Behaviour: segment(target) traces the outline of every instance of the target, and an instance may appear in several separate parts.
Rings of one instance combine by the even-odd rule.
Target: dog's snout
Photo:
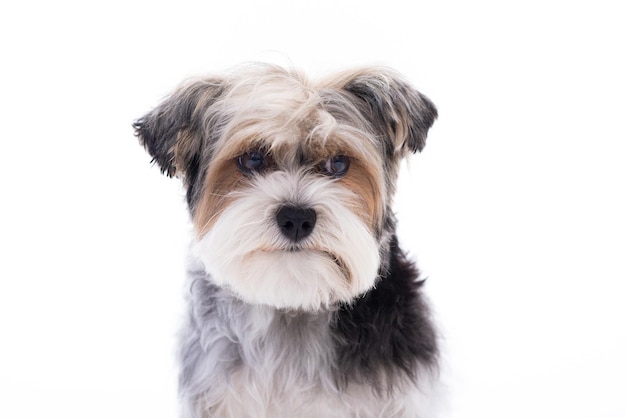
[[[310,235],[314,228],[317,218],[315,210],[311,208],[303,208],[291,206],[283,206],[276,212],[276,220],[279,228],[284,236],[295,242],[299,241]]]

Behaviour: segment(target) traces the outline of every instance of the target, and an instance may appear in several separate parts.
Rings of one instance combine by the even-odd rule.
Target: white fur
[[[251,179],[251,186],[234,192],[236,199],[220,216],[216,223],[195,245],[194,253],[203,263],[206,271],[216,284],[228,287],[246,302],[264,304],[277,308],[315,310],[329,306],[339,301],[348,301],[371,288],[376,278],[379,265],[378,245],[367,226],[349,207],[349,201],[354,198],[351,192],[337,185],[334,180],[301,172],[278,171]],[[317,223],[311,235],[296,246],[282,235],[275,220],[276,211],[283,204],[301,205],[315,209],[317,213]]]
[[[434,416],[420,412],[416,401],[421,397],[416,388],[403,395],[391,397],[379,397],[374,395],[369,387],[355,385],[341,392],[329,392],[322,389],[303,391],[301,387],[292,387],[281,393],[269,391],[274,386],[267,379],[247,371],[238,370],[231,378],[231,386],[224,392],[218,404],[211,409],[211,417],[230,418],[411,418],[434,418]]]

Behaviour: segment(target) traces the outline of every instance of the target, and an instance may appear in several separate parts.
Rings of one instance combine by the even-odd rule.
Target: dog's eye
[[[326,161],[324,168],[327,174],[336,177],[340,177],[344,176],[347,172],[349,168],[350,164],[350,158],[344,155],[338,155],[330,158]]]
[[[252,151],[243,154],[238,157],[237,162],[240,169],[242,171],[245,173],[257,172],[261,171],[264,167],[264,155],[260,152],[256,151]]]

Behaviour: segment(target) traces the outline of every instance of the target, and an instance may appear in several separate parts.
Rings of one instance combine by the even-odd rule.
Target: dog
[[[439,357],[438,336],[416,266],[399,247],[392,204],[400,163],[404,158],[424,148],[427,134],[438,114],[433,103],[396,72],[384,66],[347,71],[313,82],[299,71],[266,64],[250,64],[224,74],[188,80],[133,125],[137,137],[164,174],[182,178],[194,231],[188,274],[188,314],[179,341],[179,386],[183,418],[233,417],[427,417],[423,410],[427,389],[437,381]]]

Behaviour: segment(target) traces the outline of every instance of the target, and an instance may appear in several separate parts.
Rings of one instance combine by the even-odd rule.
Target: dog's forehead
[[[251,150],[261,149],[286,159],[302,159],[313,160],[339,154],[346,154],[359,158],[372,160],[378,152],[379,144],[372,134],[370,126],[354,104],[346,97],[330,90],[316,90],[304,87],[291,89],[278,88],[273,91],[266,86],[266,91],[256,90],[229,96],[231,113],[220,142],[221,154],[227,158],[231,158]]]

